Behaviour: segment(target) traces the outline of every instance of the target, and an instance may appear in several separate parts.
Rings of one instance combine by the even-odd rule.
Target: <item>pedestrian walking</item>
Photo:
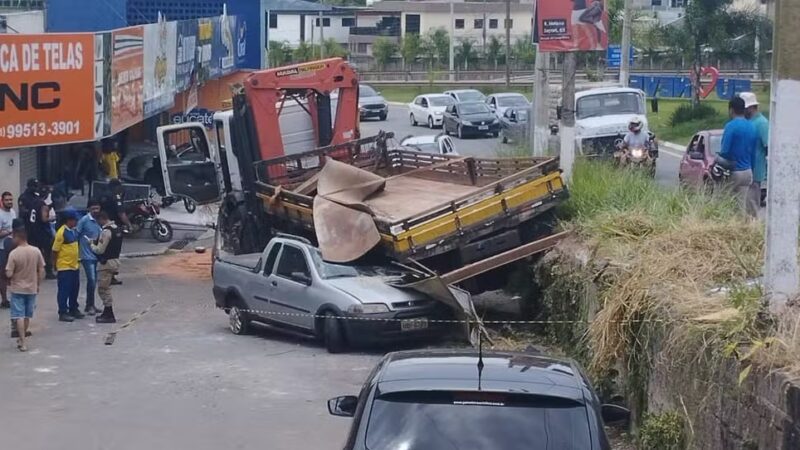
[[[753,181],[753,174],[752,167],[757,137],[755,127],[745,117],[745,101],[738,96],[729,101],[729,112],[731,119],[724,127],[720,152],[718,158],[722,164],[730,166],[732,170],[730,180],[732,189],[738,200],[743,211],[752,217],[756,217],[758,209],[758,204],[750,194]]]
[[[120,265],[119,258],[122,246],[124,234],[122,228],[109,219],[109,215],[104,211],[100,211],[97,217],[98,223],[103,227],[99,239],[91,244],[91,249],[97,256],[99,262],[98,269],[98,294],[103,302],[104,308],[102,314],[96,317],[96,323],[115,323],[116,319],[113,311],[112,284],[113,276],[119,272]]]
[[[88,213],[79,220],[76,228],[79,238],[80,263],[83,268],[86,279],[86,299],[84,312],[88,315],[95,315],[100,311],[95,306],[95,292],[97,284],[97,271],[98,259],[91,247],[91,242],[98,239],[102,230],[101,226],[97,220],[98,216],[101,211],[100,203],[97,199],[93,199],[88,202]]]
[[[6,240],[11,237],[13,229],[13,225],[17,215],[13,207],[13,195],[6,191],[0,197],[0,260],[6,260],[11,249],[5,247]],[[0,308],[9,308],[10,304],[8,299],[7,292],[8,281],[3,270],[0,274]]]
[[[78,297],[80,287],[79,268],[79,253],[78,234],[76,230],[77,220],[77,212],[72,208],[68,208],[63,211],[64,224],[57,230],[52,247],[53,257],[57,272],[57,296],[59,321],[68,322],[85,317],[79,310]]]
[[[756,94],[749,92],[744,92],[739,95],[745,102],[745,116],[754,126],[757,136],[753,162],[753,182],[751,195],[758,199],[759,205],[764,207],[767,193],[767,162],[769,139],[769,121],[759,110],[759,104]]]
[[[36,300],[41,284],[45,277],[45,264],[44,259],[39,249],[28,244],[26,231],[22,226],[13,231],[15,247],[9,256],[5,271],[5,275],[9,278],[11,295],[11,319],[16,320],[17,338],[17,349],[22,352],[28,351],[26,340],[29,335],[29,328],[36,305]]]

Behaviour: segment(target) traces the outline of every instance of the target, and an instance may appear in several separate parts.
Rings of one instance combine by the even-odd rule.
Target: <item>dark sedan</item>
[[[500,124],[494,113],[485,103],[477,102],[471,102],[467,103],[458,103],[448,106],[443,117],[443,126],[444,132],[448,135],[452,133],[463,139],[466,135],[476,136],[490,135],[494,137],[498,136],[500,129]]]
[[[388,104],[385,99],[381,94],[370,86],[362,84],[359,87],[359,111],[360,119],[377,118],[382,121],[386,120],[388,113]]]
[[[389,353],[379,362],[358,396],[344,396],[332,399],[328,403],[329,412],[336,416],[355,417],[345,446],[345,450],[434,450],[450,448],[480,450],[610,450],[602,422],[626,421],[630,412],[618,405],[601,405],[587,378],[574,361],[535,354],[508,352],[484,352],[481,357],[473,350],[440,350]]]

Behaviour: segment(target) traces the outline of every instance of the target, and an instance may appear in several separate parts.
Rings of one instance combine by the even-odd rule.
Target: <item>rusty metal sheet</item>
[[[313,209],[313,218],[316,235],[323,258],[328,261],[340,263],[351,262],[361,257],[380,242],[380,236],[374,221],[371,209],[364,203],[364,199],[385,188],[385,179],[372,173],[329,158],[319,174],[317,182],[317,194],[314,198]]]

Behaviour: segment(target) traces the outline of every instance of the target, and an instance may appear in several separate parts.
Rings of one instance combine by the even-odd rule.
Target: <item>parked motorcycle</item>
[[[158,217],[160,213],[160,209],[152,200],[148,198],[132,204],[126,210],[127,215],[131,225],[128,231],[132,234],[136,234],[145,228],[149,226],[152,236],[156,241],[164,243],[172,240],[173,236],[173,228],[169,222]]]

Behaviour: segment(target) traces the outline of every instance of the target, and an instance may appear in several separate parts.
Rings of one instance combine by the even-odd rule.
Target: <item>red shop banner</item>
[[[537,40],[541,52],[604,51],[608,45],[608,13],[605,0],[537,0]]]

